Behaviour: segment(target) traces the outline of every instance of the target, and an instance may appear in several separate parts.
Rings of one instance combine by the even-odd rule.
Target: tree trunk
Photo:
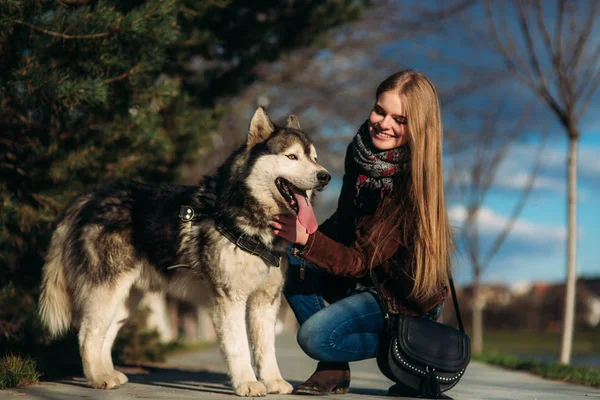
[[[577,196],[577,145],[578,135],[569,135],[569,142],[568,169],[568,234],[567,241],[567,275],[564,318],[563,332],[560,357],[560,362],[564,364],[569,364],[571,359],[575,311],[576,285],[576,218]]]
[[[483,348],[483,300],[481,297],[480,287],[481,283],[480,278],[480,272],[477,268],[474,273],[473,288],[473,296],[472,319],[473,331],[472,340],[474,353],[478,354],[482,352]]]

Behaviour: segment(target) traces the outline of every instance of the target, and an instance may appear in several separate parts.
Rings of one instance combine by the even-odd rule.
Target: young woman
[[[312,234],[293,216],[277,215],[272,223],[274,233],[295,243],[291,254],[300,261],[300,265],[291,263],[285,290],[286,297],[300,324],[298,343],[307,355],[319,361],[316,372],[296,389],[297,394],[348,393],[350,381],[349,362],[376,357],[379,338],[385,323],[380,302],[386,302],[390,312],[437,319],[445,299],[453,245],[444,200],[442,168],[442,129],[438,96],[432,83],[422,74],[405,69],[390,76],[378,86],[373,109],[347,149],[343,184],[336,212]],[[382,299],[374,288],[377,282]]]

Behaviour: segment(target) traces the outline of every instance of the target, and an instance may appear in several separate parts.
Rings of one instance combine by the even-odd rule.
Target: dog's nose
[[[317,178],[319,181],[321,183],[325,185],[331,180],[331,176],[329,173],[321,171],[322,172],[317,173]]]

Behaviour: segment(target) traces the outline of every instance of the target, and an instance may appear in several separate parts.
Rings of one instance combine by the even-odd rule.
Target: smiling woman
[[[390,91],[379,94],[376,103],[369,117],[368,124],[369,132],[373,146],[380,150],[388,150],[402,146],[407,143],[409,136],[409,131],[402,97]]]
[[[374,107],[347,149],[343,182],[337,211],[315,231],[307,229],[301,218],[301,207],[298,216],[278,215],[273,218],[274,233],[295,243],[291,254],[302,261],[291,265],[286,283],[285,295],[301,326],[298,335],[299,346],[311,357],[319,361],[316,372],[295,390],[300,394],[340,394],[349,391],[350,377],[349,362],[375,357],[385,323],[382,307],[383,303],[391,314],[403,314],[437,320],[445,299],[452,247],[452,239],[444,202],[442,171],[442,138],[439,102],[435,88],[425,75],[406,69],[388,77],[378,86]],[[400,383],[390,390],[390,394],[402,394]],[[305,268],[307,263],[315,268]],[[325,300],[331,304],[325,308]]]

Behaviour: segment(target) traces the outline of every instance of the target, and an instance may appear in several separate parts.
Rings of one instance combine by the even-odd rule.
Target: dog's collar
[[[249,235],[244,232],[227,219],[220,218],[216,222],[216,229],[224,236],[238,247],[243,250],[259,257],[269,264],[275,267],[280,267],[281,256],[275,253],[269,248],[255,235]],[[191,206],[185,205],[180,206],[179,217],[182,222],[190,222],[196,219],[197,215],[195,211]]]
[[[275,267],[280,267],[281,256],[275,253],[269,248],[255,235],[248,235],[228,220],[218,219],[216,225],[216,229],[224,236],[241,249],[259,257],[269,264]]]

